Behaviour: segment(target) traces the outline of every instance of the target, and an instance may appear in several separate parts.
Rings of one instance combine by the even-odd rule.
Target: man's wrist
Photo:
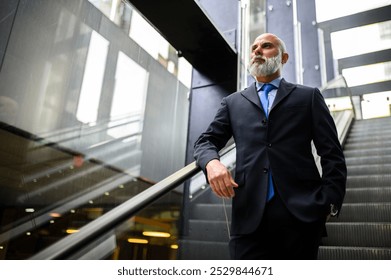
[[[207,168],[210,163],[212,163],[217,160],[218,161],[220,160],[218,158],[214,158],[212,159],[206,163],[205,168]]]

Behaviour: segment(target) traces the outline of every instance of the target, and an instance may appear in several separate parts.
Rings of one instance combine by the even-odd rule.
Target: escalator
[[[228,259],[229,228],[231,207],[230,201],[217,198],[211,191],[198,167],[193,162],[158,183],[131,174],[137,167],[132,159],[127,165],[123,163],[121,155],[115,155],[111,159],[114,164],[117,157],[127,168],[119,168],[99,159],[105,149],[93,149],[110,145],[111,150],[116,150],[117,139],[100,138],[100,142],[88,143],[83,148],[49,140],[56,136],[38,137],[2,123],[0,131],[2,141],[1,152],[0,211],[0,258],[5,259],[154,259],[177,260]],[[390,224],[390,156],[389,152],[390,118],[355,121],[351,130],[352,114],[347,111],[333,113],[345,152],[349,173],[346,199],[339,218],[330,220],[327,225],[329,234],[320,249],[319,259],[391,259]],[[233,172],[235,165],[235,146],[231,145],[221,152],[222,160]],[[129,155],[138,155],[136,143]],[[138,136],[128,134],[131,139]],[[110,155],[104,154],[102,160]],[[70,133],[69,141],[74,138]]]
[[[345,200],[339,218],[331,219],[327,225],[329,237],[324,240],[324,245],[320,249],[320,259],[346,259],[350,260],[359,259],[391,259],[391,151],[390,147],[391,141],[391,117],[375,119],[358,120],[354,122],[344,147],[344,151],[348,168],[347,189]]]

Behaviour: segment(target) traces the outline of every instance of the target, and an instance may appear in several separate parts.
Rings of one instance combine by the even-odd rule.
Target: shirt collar
[[[282,77],[279,77],[270,82],[269,83],[274,85],[277,89],[278,88],[280,83],[282,79]],[[265,84],[261,82],[256,82],[256,85],[257,91],[260,91],[262,87]]]

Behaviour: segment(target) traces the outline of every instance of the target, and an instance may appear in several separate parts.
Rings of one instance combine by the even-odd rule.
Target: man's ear
[[[282,61],[281,59],[282,64],[284,64],[288,61],[289,57],[289,54],[287,53],[283,53],[282,56]]]

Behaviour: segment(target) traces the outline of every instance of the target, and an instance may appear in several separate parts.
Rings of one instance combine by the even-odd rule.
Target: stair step
[[[364,149],[350,150],[344,151],[344,154],[346,158],[362,157],[375,156],[381,157],[386,156],[390,156],[391,154],[391,147],[385,147],[381,148],[370,148]]]
[[[390,202],[391,200],[391,187],[368,188],[362,187],[364,188],[348,188],[346,191],[345,200],[344,198],[344,203],[362,203],[367,202],[365,203],[378,202]]]
[[[358,136],[354,137],[349,137],[346,141],[345,145],[348,147],[349,147],[349,145],[371,144],[372,143],[374,148],[380,146],[375,143],[388,142],[391,140],[391,135],[387,135],[381,134],[383,135],[371,135],[363,137]]]
[[[351,175],[377,175],[390,174],[391,168],[391,164],[369,164],[365,165],[347,166],[348,174]]]
[[[322,246],[319,248],[318,259],[321,260],[391,260],[391,248],[361,247],[348,247],[326,246]]]
[[[357,129],[365,128],[370,127],[379,127],[387,126],[391,125],[391,117],[383,117],[381,118],[376,118],[359,120],[355,120],[354,124],[354,128]]]
[[[377,141],[373,139],[367,141],[347,142],[345,143],[344,150],[346,151],[358,149],[368,149],[375,148],[390,147],[391,145],[391,135],[388,139],[378,140]]]
[[[374,187],[391,187],[391,174],[388,174],[384,175],[354,175],[352,176],[348,175],[347,180],[347,188],[360,188],[365,187],[363,188]]]
[[[371,135],[371,133],[378,134],[390,134],[391,132],[391,126],[383,124],[384,125],[369,127],[368,126],[362,127],[355,127],[354,125],[349,134],[349,138],[351,136],[360,136],[360,135],[364,136]]]
[[[231,218],[231,212],[232,208],[231,204],[227,205],[219,204],[212,204],[201,203],[194,205],[191,211],[190,215],[191,219],[208,220],[214,220],[225,221],[227,216],[228,220],[232,219]]]
[[[326,224],[328,235],[323,241],[324,245],[329,246],[341,246],[364,247],[391,247],[391,223],[333,223],[331,222]]]
[[[342,207],[341,212],[338,218],[331,218],[330,222],[340,223],[347,222],[366,222],[387,223],[391,223],[391,203],[344,203]]]
[[[205,241],[187,240],[180,240],[179,245],[179,251],[180,259],[185,260],[230,260],[228,242]]]
[[[369,133],[380,134],[384,131],[386,133],[391,131],[391,119],[389,119],[389,122],[376,124],[370,125],[363,125],[357,124],[359,125],[353,124],[353,125],[350,131],[349,136],[351,135],[355,136],[356,135],[361,135],[365,136]]]
[[[355,157],[346,158],[346,163],[348,167],[348,168],[354,166],[354,165],[358,165],[369,164],[367,165],[374,164],[391,164],[391,155],[382,156],[381,157],[377,156]]]
[[[199,220],[189,219],[189,239],[194,240],[218,242],[229,242],[229,236],[227,224],[225,221],[207,220]]]
[[[196,204],[200,203],[211,204],[223,204],[223,198],[221,198],[217,196],[213,193],[211,189],[208,184],[208,186],[205,189],[201,191],[192,198],[191,203],[195,205]],[[232,199],[224,199],[224,203],[227,205],[231,204],[232,203]]]

